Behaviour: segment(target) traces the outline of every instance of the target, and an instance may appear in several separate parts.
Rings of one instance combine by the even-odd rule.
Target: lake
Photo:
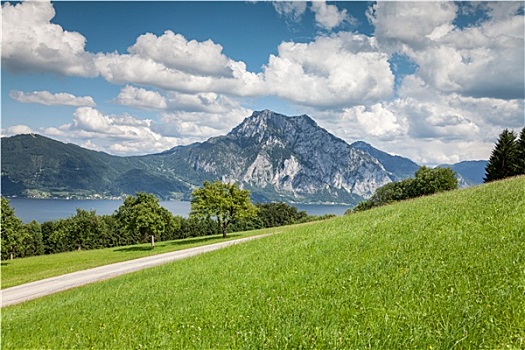
[[[123,204],[123,200],[79,200],[45,199],[10,198],[10,204],[15,210],[16,216],[26,223],[35,220],[40,223],[70,217],[76,214],[76,209],[78,208],[90,211],[95,210],[98,215],[108,215],[112,214]],[[299,211],[305,210],[309,215],[323,215],[328,214],[343,215],[345,211],[352,207],[343,205],[294,204]],[[160,201],[159,203],[175,215],[187,217],[190,211],[190,202],[184,201]]]

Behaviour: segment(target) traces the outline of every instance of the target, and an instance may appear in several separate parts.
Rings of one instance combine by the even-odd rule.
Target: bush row
[[[394,202],[432,194],[439,192],[450,190],[457,189],[458,183],[453,170],[449,168],[435,168],[433,169],[423,166],[415,174],[415,178],[410,178],[397,182],[389,183],[377,189],[371,198],[358,204],[353,210],[349,210],[345,214],[366,210]]]

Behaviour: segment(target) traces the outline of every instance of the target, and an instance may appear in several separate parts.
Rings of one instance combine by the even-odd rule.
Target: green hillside
[[[87,348],[128,349],[151,348],[182,349],[458,349],[524,349],[525,342],[525,176],[387,206],[331,220],[294,228],[270,237],[47,297],[2,310],[2,347],[6,349],[33,348]]]
[[[67,144],[34,134],[26,134],[1,139],[2,171],[2,195],[7,196],[38,197],[69,197],[88,198],[95,195],[102,196],[118,196],[143,191],[154,194],[161,198],[180,198],[189,192],[189,186],[179,179],[175,177],[158,170],[157,165],[150,164],[145,157],[123,157],[113,156],[106,153],[89,150],[73,144]]]

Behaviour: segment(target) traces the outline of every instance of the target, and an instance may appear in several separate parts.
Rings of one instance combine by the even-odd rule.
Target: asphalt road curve
[[[1,291],[1,303],[2,307],[16,304],[87,284],[111,278],[132,272],[178,260],[219,249],[251,240],[260,238],[270,235],[266,234],[238,239],[197,247],[141,258],[133,260],[116,263],[45,279],[9,288],[5,289]]]

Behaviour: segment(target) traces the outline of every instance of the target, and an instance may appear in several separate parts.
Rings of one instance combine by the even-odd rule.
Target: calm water
[[[15,210],[16,215],[26,223],[35,220],[41,223],[47,221],[74,216],[77,208],[83,209],[88,211],[95,210],[98,215],[113,214],[124,202],[119,200],[72,200],[50,199],[38,199],[12,198],[9,203]],[[343,215],[346,210],[351,207],[340,205],[332,205],[296,204],[297,209],[306,211],[310,215],[321,215],[328,214]],[[190,211],[190,202],[182,201],[160,201],[159,203],[175,215],[187,217]]]

